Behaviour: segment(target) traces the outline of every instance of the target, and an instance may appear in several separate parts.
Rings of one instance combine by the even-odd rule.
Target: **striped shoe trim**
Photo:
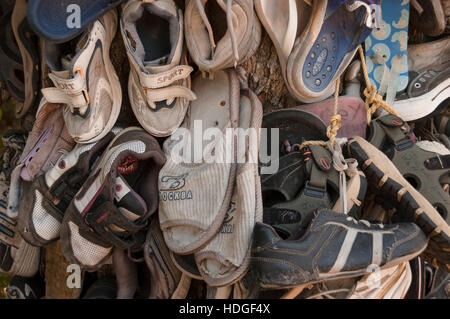
[[[91,207],[96,198],[98,197],[102,190],[104,186],[99,174],[91,184],[82,197],[76,196],[74,200],[74,204],[77,209],[81,214],[83,216],[85,215],[87,210]]]
[[[330,270],[329,273],[337,273],[341,271],[345,265],[345,264],[352,249],[355,240],[358,234],[357,230],[352,229],[348,229],[346,236],[340,250],[337,258],[333,266]]]
[[[376,265],[380,265],[382,261],[383,249],[382,251],[383,245],[383,235],[384,234],[375,232],[372,234],[373,236],[372,263],[372,264]]]

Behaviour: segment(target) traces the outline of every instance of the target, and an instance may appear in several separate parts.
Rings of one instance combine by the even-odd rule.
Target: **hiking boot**
[[[24,183],[23,198],[19,207],[19,229],[22,236],[28,242],[35,246],[44,246],[59,238],[61,223],[65,212],[75,194],[81,187],[88,176],[95,162],[101,155],[116,134],[110,131],[106,136],[97,143],[87,144],[77,144],[73,150],[63,155],[54,166],[44,174],[39,176],[32,182]]]
[[[160,0],[149,3],[141,0],[128,1],[124,8],[121,19],[121,30],[131,67],[128,89],[131,105],[138,121],[148,132],[155,136],[169,136],[179,127],[185,116],[191,100],[196,98],[195,94],[190,90],[190,74],[194,69],[187,64],[186,52],[183,48],[184,33],[183,26],[183,15],[182,10],[178,8],[173,0]]]
[[[261,26],[253,7],[253,0],[190,0],[186,2],[185,17],[185,31],[186,43],[191,57],[205,77],[209,78],[213,78],[214,72],[235,66],[244,62],[255,53],[260,43],[261,37]]]
[[[375,134],[376,138],[372,138],[374,145],[359,137],[355,137],[349,141],[346,150],[349,155],[357,159],[369,182],[369,186],[376,189],[377,194],[383,196],[383,204],[395,208],[397,213],[393,216],[393,220],[413,222],[419,225],[429,239],[429,244],[422,256],[425,260],[446,271],[450,271],[450,256],[447,252],[450,248],[450,228],[445,220],[427,199],[427,195],[431,199],[439,197],[442,188],[437,179],[442,175],[437,173],[443,164],[439,160],[443,158],[420,150],[420,149],[404,152],[400,151],[413,147],[415,143],[409,138],[405,138],[396,128],[402,127],[405,123],[394,116],[380,118],[392,129],[384,130],[379,126],[377,128],[386,131],[395,142],[390,142],[391,146],[389,155],[394,161],[396,156],[402,161],[397,164],[405,173],[411,168],[414,175],[402,174],[396,166],[379,148],[383,149],[383,145],[379,142],[384,140],[382,134]],[[415,186],[429,185],[428,188],[424,188],[419,191],[407,180],[408,176],[413,183],[413,180],[423,185],[415,184]],[[425,169],[423,177],[418,178]],[[442,173],[448,174],[448,170]]]
[[[270,225],[259,223],[255,226],[251,262],[255,277],[263,288],[286,288],[326,281],[340,278],[355,277],[372,272],[376,269],[385,269],[409,260],[420,254],[425,248],[427,244],[427,238],[417,225],[410,223],[403,223],[390,225],[372,224],[363,220],[358,221],[349,216],[324,209],[320,209],[307,215],[298,229],[289,239],[283,240]]]
[[[49,77],[56,87],[43,89],[42,92],[47,101],[54,103],[60,103],[64,105],[64,119],[71,135],[77,143],[90,143],[98,141],[112,129],[119,115],[122,101],[122,93],[120,83],[109,56],[111,43],[117,30],[117,12],[113,9],[93,23],[91,27],[78,37],[68,43],[58,44],[46,42],[45,49],[46,61],[51,70]]]
[[[123,249],[140,247],[145,239],[140,237],[142,229],[147,226],[147,220],[156,210],[158,206],[157,183],[158,173],[165,160],[164,155],[157,141],[142,129],[135,127],[130,127],[120,132],[110,143],[91,171],[88,178],[71,202],[63,218],[61,229],[61,245],[63,253],[67,260],[78,264],[87,271],[96,270],[110,258],[114,247]]]
[[[20,159],[13,172],[11,178],[11,188],[8,197],[8,215],[13,218],[17,217],[20,199],[21,187],[22,181],[29,182],[33,181],[36,177],[43,174],[56,165],[60,157],[72,150],[75,144],[68,131],[63,119],[63,111],[60,104],[49,103],[44,99],[42,99],[39,107],[33,127],[28,136],[26,144]]]

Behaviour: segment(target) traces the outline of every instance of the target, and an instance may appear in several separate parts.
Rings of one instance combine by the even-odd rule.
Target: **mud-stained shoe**
[[[123,10],[121,21],[121,30],[131,67],[129,76],[128,89],[131,105],[138,121],[148,132],[155,136],[169,136],[181,125],[191,101],[197,97],[190,89],[190,74],[194,69],[187,64],[186,52],[183,48],[184,34],[182,10],[178,8],[173,0],[161,0],[150,2],[140,0],[128,1]]]
[[[186,2],[185,17],[185,33],[186,43],[191,57],[198,66],[205,77],[214,78],[214,72],[235,66],[242,63],[255,53],[260,43],[261,37],[261,26],[254,9],[253,0],[190,0]]]
[[[116,31],[118,20],[116,11],[112,10],[93,23],[91,27],[78,37],[67,43],[59,44],[45,42],[45,55],[46,61],[51,70],[49,77],[56,87],[42,89],[43,94],[47,101],[54,103],[62,103],[64,110],[64,119],[71,135],[77,143],[89,143],[96,142],[107,134],[113,127],[119,115],[122,101],[122,92],[119,80],[110,58],[110,47]]]
[[[413,223],[402,223],[389,225],[373,224],[363,220],[358,221],[344,214],[323,209],[312,212],[304,219],[297,232],[290,239],[283,240],[270,225],[257,223],[254,232],[252,251],[252,270],[261,287],[266,288],[288,288],[341,278],[354,277],[367,274],[376,269],[384,269],[395,266],[416,257],[426,248],[427,238],[417,225]]]
[[[120,132],[110,143],[91,171],[89,177],[75,196],[65,213],[61,227],[61,246],[64,256],[71,262],[79,264],[82,268],[88,271],[97,269],[111,257],[114,247],[125,249],[142,245],[145,239],[140,231],[148,225],[148,219],[156,210],[158,206],[157,180],[159,171],[165,161],[164,155],[157,141],[142,129],[135,127],[130,127]]]
[[[423,252],[422,256],[425,260],[446,271],[450,271],[450,228],[446,221],[426,198],[426,196],[413,187],[403,175],[392,161],[379,149],[367,141],[359,137],[355,137],[349,141],[345,149],[351,156],[357,159],[368,180],[370,186],[374,187],[379,195],[383,196],[384,204],[390,204],[397,210],[394,216],[397,221],[406,221],[416,223],[423,231],[429,239],[427,249]],[[410,142],[404,140],[396,143],[397,148],[402,148]],[[439,167],[433,161],[439,162],[438,158],[428,163],[432,167]],[[404,160],[415,161],[416,155],[412,158],[408,157]],[[443,188],[439,185],[434,187],[436,192]],[[402,121],[397,123],[402,125]]]

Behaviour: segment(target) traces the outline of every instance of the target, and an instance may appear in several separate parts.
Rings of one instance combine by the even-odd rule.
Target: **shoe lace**
[[[232,18],[232,6],[233,0],[226,0],[226,14],[227,24],[229,31],[234,59],[234,66],[236,67],[239,59],[239,55],[237,45],[237,41],[233,23]],[[213,56],[215,51],[216,45],[213,34],[212,27],[208,18],[206,14],[204,4],[203,6],[202,0],[195,0],[198,9],[202,20],[205,25],[208,32],[209,39],[212,50],[212,54]],[[216,0],[222,3],[224,2],[221,0]]]
[[[352,222],[356,225],[361,225],[361,224],[369,228],[371,228],[372,225],[376,225],[377,226],[381,229],[384,229],[384,224],[380,223],[370,223],[369,221],[361,219],[360,220],[356,220],[356,219],[350,216],[349,215],[346,219],[347,221],[351,221]]]

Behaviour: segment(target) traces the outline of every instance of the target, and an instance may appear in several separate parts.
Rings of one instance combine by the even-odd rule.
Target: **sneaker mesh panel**
[[[61,224],[54,217],[47,213],[47,212],[42,206],[43,195],[38,191],[35,192],[36,200],[32,215],[32,221],[36,234],[45,240],[49,241],[58,238],[59,236]]]
[[[73,223],[69,221],[68,225],[70,229],[70,238],[72,250],[74,257],[78,260],[80,264],[88,266],[95,266],[103,260],[110,252],[112,248],[106,248],[95,244],[87,240],[80,235],[78,226]]]

